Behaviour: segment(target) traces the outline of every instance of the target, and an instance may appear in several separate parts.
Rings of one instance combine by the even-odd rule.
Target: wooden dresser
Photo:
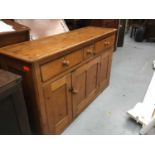
[[[60,134],[80,113],[84,108],[90,104],[93,99],[107,87],[109,83],[110,71],[116,31],[116,29],[91,27],[86,27],[80,29],[57,35],[36,40],[21,43],[1,48],[0,51],[0,61],[4,69],[20,74],[23,78],[23,84],[24,94],[28,109],[31,126],[34,132],[38,134]]]

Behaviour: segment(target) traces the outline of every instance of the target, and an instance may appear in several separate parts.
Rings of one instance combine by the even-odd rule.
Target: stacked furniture
[[[109,83],[111,66],[112,59],[112,55],[114,48],[116,29],[93,27],[86,27],[57,35],[23,43],[6,47],[0,49],[0,60],[2,68],[20,74],[23,78],[23,84],[24,94],[28,109],[31,125],[34,131],[39,134],[60,134],[92,101],[97,96],[107,87]]]
[[[26,41],[30,40],[29,39],[29,30],[30,30],[29,28],[25,26],[15,22],[12,20],[2,20],[2,22],[4,22],[6,24],[11,26],[14,30],[15,31],[1,32],[0,33],[0,47],[3,47],[9,45],[18,43]]]

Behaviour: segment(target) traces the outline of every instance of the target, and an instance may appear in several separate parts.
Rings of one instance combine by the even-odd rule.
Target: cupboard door
[[[70,74],[57,80],[51,83],[44,87],[44,92],[46,103],[47,116],[50,132],[54,134],[58,134],[62,132],[65,127],[71,122],[72,118],[72,114],[71,95],[70,91],[71,87],[71,76]]]
[[[98,86],[98,78],[99,62],[99,58],[97,58],[89,62],[83,66],[79,68],[72,73],[72,85],[73,103],[73,115],[74,117],[78,115],[89,103],[90,100],[95,96]]]
[[[101,55],[100,71],[100,77],[99,84],[101,89],[104,89],[109,83],[110,74],[111,66],[112,53],[112,49],[111,49],[107,51]]]

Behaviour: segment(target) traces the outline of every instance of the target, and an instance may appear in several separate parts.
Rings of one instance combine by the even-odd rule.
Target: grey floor
[[[130,134],[134,135],[139,134],[140,127],[136,122],[129,118],[126,112],[134,106],[138,102],[142,102],[146,91],[150,81],[153,74],[152,66],[152,62],[155,58],[155,43],[147,43],[149,42],[138,43],[136,42],[127,35],[126,34],[123,48],[117,48],[117,51],[113,54],[113,58],[111,76],[110,83],[109,87],[90,104],[73,122],[62,134],[73,135],[105,135],[126,134],[130,135]]]

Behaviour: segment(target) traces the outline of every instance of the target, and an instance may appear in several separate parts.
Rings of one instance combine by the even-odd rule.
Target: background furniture
[[[0,47],[3,47],[9,45],[18,43],[26,41],[30,40],[29,39],[29,28],[20,24],[17,23],[12,20],[9,20],[5,19],[7,20],[3,19],[5,20],[1,20],[5,23],[12,26],[15,31],[7,32],[0,32]]]
[[[124,44],[124,39],[126,27],[127,20],[123,19],[122,19],[120,20],[119,21],[118,37],[117,42],[117,47],[122,47]]]
[[[153,19],[130,19],[128,23],[129,23],[128,26],[129,29],[131,26],[131,32],[130,37],[131,37],[135,36],[136,32],[137,29],[141,27],[143,27],[145,32],[144,33],[144,39],[146,39],[148,41],[155,41],[155,20]]]
[[[131,32],[130,37],[132,38],[133,36],[134,38],[137,30],[137,29],[141,27],[139,24],[133,24],[131,28]]]
[[[146,20],[145,25],[145,39],[148,41],[155,41],[155,19],[148,19],[150,20]]]
[[[114,28],[118,29],[119,21],[118,19],[65,19],[66,22],[68,27],[69,27],[70,30],[72,30],[88,26],[96,26],[101,27]]]
[[[62,132],[90,103],[94,98],[98,95],[108,86],[109,82],[113,49],[114,47],[116,29],[112,29],[95,27],[86,27],[73,31],[33,41],[24,42],[15,46],[10,46],[0,49],[0,52],[2,67],[13,72],[20,74],[23,78],[24,93],[33,130],[34,131],[40,134],[58,134]]]
[[[128,30],[131,26],[131,31],[130,35],[131,39],[133,37],[135,37],[137,29],[145,25],[146,20],[140,19],[130,19],[128,22]]]
[[[0,70],[0,134],[31,134],[26,108],[23,95],[22,93],[21,82],[21,77],[6,71],[2,70]]]
[[[69,30],[64,20],[60,19],[16,19],[15,22],[19,23],[28,27],[29,27],[30,31],[30,36],[31,40],[35,40],[43,37],[50,36],[61,33],[68,32]]]

